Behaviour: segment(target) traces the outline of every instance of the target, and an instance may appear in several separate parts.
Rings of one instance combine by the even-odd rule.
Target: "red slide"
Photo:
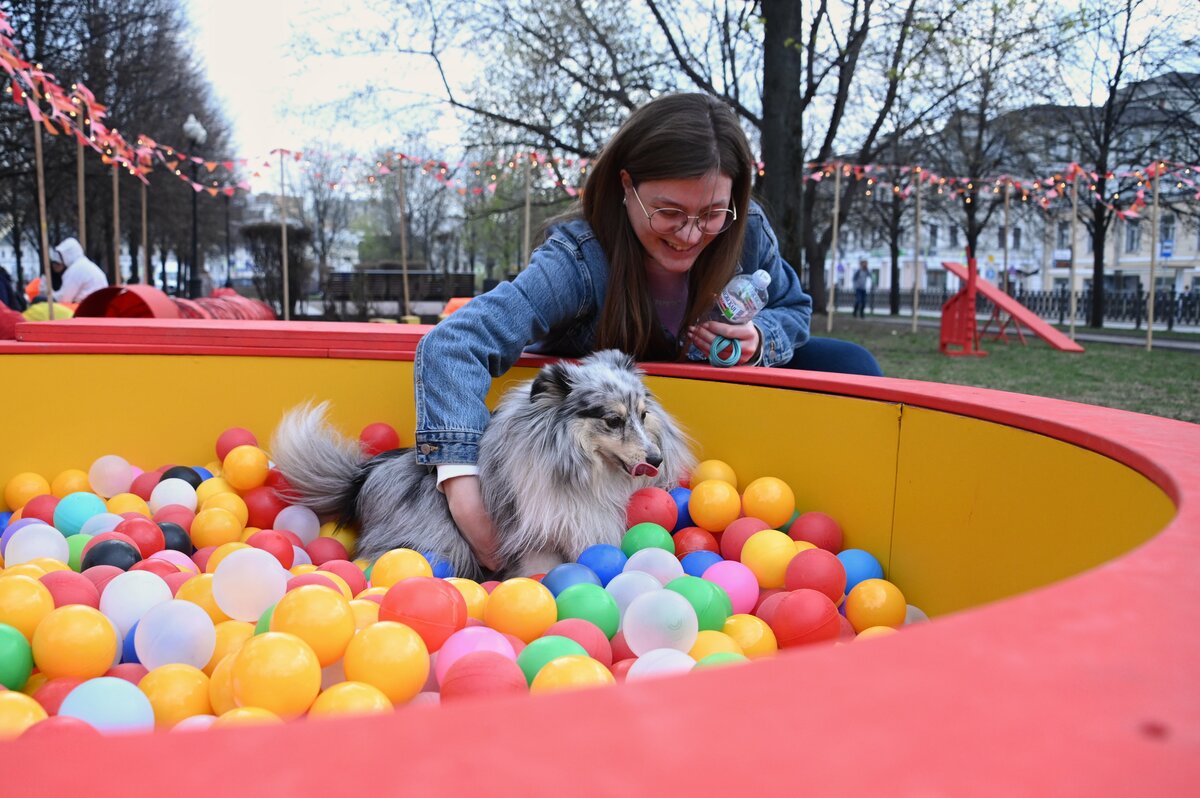
[[[977,277],[976,282],[976,289],[1002,310],[1029,329],[1052,347],[1061,351],[1083,353],[1083,347],[1046,322],[988,281]],[[965,283],[969,280],[968,269],[961,264],[952,262],[943,262],[942,266]]]

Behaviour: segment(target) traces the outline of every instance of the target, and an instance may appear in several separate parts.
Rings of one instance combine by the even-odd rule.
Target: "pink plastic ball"
[[[713,563],[703,574],[703,578],[723,588],[728,593],[734,614],[751,613],[759,599],[759,587],[757,579],[752,571],[740,562],[729,560]]]
[[[508,657],[515,662],[516,655],[511,644],[503,634],[485,626],[469,626],[450,635],[437,653],[434,670],[438,684],[442,684],[449,669],[463,657],[476,652],[489,651]]]
[[[612,665],[613,653],[611,642],[605,634],[596,624],[581,618],[569,618],[558,621],[545,631],[544,636],[555,635],[569,638],[580,644],[587,652],[590,657],[598,661],[607,668]]]

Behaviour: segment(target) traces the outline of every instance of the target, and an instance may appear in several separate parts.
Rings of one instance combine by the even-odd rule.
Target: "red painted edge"
[[[1076,403],[952,385],[762,369],[652,364],[647,373],[689,379],[711,379],[901,403],[990,420],[1063,440],[1124,462],[1162,487],[1177,505],[1176,515],[1160,534],[1122,557],[1067,580],[873,641],[800,650],[744,666],[601,690],[400,710],[389,716],[198,733],[105,738],[69,749],[37,739],[0,743],[4,788],[13,795],[87,792],[89,797],[160,793],[191,796],[274,794],[313,796],[408,789],[531,795],[687,794],[691,795],[838,794],[926,795],[1191,794],[1200,775],[1200,637],[1194,633],[1200,622],[1200,426]],[[2,353],[80,351],[80,343],[0,346]],[[327,352],[373,350],[380,341],[369,347],[344,342]],[[287,346],[311,351],[300,329]],[[397,348],[417,330],[382,339]],[[261,343],[241,353],[265,354]],[[89,351],[112,351],[96,342]]]

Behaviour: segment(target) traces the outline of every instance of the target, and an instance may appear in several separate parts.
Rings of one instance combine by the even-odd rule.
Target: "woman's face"
[[[634,231],[646,254],[646,269],[663,273],[687,274],[704,248],[717,236],[702,233],[694,219],[690,219],[682,229],[672,233],[664,233],[654,229],[647,215],[661,209],[673,209],[694,217],[713,211],[731,208],[732,178],[717,171],[697,178],[646,180],[635,187],[628,172],[622,171],[621,175],[625,196],[625,208]]]

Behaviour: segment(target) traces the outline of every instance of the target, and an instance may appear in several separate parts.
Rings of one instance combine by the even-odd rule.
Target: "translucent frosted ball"
[[[127,636],[134,624],[153,607],[172,599],[171,589],[161,577],[148,571],[129,571],[116,576],[106,585],[100,599],[99,610],[112,621],[122,640]]]
[[[106,499],[121,493],[128,492],[134,478],[133,468],[124,458],[114,454],[100,456],[92,464],[88,473],[88,479],[93,491],[100,496]]]
[[[630,667],[626,676],[626,681],[631,682],[652,678],[687,673],[695,666],[695,660],[686,653],[674,648],[659,648],[647,652],[639,657]]]
[[[257,621],[267,609],[276,603],[284,595],[289,574],[269,552],[255,548],[247,548],[234,551],[221,560],[214,573],[212,587],[213,597],[220,609],[235,620]]]
[[[161,481],[153,488],[148,504],[152,512],[156,512],[168,505],[180,505],[191,511],[195,511],[197,507],[197,497],[196,492],[192,485],[180,478],[169,478]]]
[[[638,550],[630,556],[624,567],[624,572],[639,571],[653,575],[663,586],[684,574],[682,564],[674,554],[663,549],[655,547]]]
[[[309,565],[313,563],[310,556],[306,550],[300,547],[293,545],[293,567],[296,565]]]
[[[76,687],[65,697],[58,712],[60,716],[74,717],[83,720],[101,732],[148,732],[154,729],[154,711],[149,699],[138,687],[122,678],[112,677],[100,677],[87,680]]]
[[[624,617],[625,611],[634,599],[646,593],[662,590],[663,586],[656,577],[641,571],[629,571],[618,574],[611,579],[605,589],[616,601],[621,617]]]
[[[214,715],[206,715],[196,715],[185,718],[171,727],[170,732],[176,732],[199,731],[208,729],[218,718]]]
[[[117,514],[108,512],[103,512],[88,518],[82,525],[79,530],[80,533],[94,536],[106,532],[111,531],[118,524],[125,519],[121,516]]]
[[[202,669],[212,657],[216,642],[216,632],[211,618],[205,610],[198,605],[188,601],[174,599],[153,607],[144,614],[134,633],[134,644],[139,661],[149,670],[171,663],[181,663]]]
[[[55,528],[43,523],[35,523],[23,527],[14,533],[10,539],[4,553],[6,566],[12,566],[41,557],[47,557],[67,564],[69,557],[69,545],[65,537]]]
[[[318,537],[321,525],[318,517],[310,508],[300,505],[289,505],[281,510],[275,517],[272,528],[278,530],[287,530],[296,534],[306,546]]]
[[[908,604],[906,608],[906,616],[904,621],[904,625],[920,623],[926,623],[930,620],[927,614],[922,610],[914,605]]]
[[[698,632],[698,621],[696,613],[690,602],[680,594],[670,590],[661,590],[640,595],[632,601],[624,613],[622,626],[626,643],[634,654],[640,657],[650,651],[662,648],[672,648],[686,653],[694,645]]]

